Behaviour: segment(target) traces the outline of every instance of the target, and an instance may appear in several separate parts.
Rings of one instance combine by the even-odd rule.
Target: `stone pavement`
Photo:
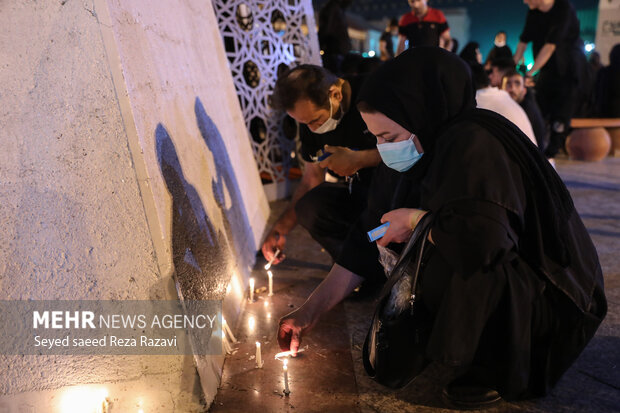
[[[240,343],[235,346],[236,352],[226,359],[221,388],[210,411],[214,413],[252,411],[266,412],[341,412],[345,413],[452,412],[440,398],[441,388],[451,379],[451,373],[433,364],[410,385],[398,391],[383,388],[366,376],[361,361],[361,349],[374,305],[371,299],[359,301],[347,300],[327,314],[304,340],[303,346],[308,345],[308,350],[300,357],[289,362],[290,396],[283,396],[282,364],[272,357],[278,351],[275,336],[277,319],[303,303],[304,299],[326,274],[332,262],[329,257],[302,229],[298,228],[289,237],[286,261],[274,269],[276,293],[271,298],[259,293],[257,302],[248,305],[236,329]],[[492,413],[509,412],[620,412],[620,158],[608,158],[601,162],[589,163],[558,160],[557,168],[572,194],[577,208],[596,245],[604,272],[609,309],[608,314],[593,340],[549,396],[543,399],[517,403],[501,403],[492,408],[480,411]],[[254,368],[255,341],[262,341],[265,364],[262,369]],[[260,259],[255,272],[258,287],[268,284]],[[273,203],[273,220],[281,212],[284,202]],[[250,328],[251,317],[255,327]]]

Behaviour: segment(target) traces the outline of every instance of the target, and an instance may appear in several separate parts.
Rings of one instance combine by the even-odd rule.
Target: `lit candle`
[[[286,395],[290,394],[290,392],[288,380],[288,369],[287,365],[288,363],[288,359],[284,359],[283,362],[283,368],[284,384],[285,388],[284,389],[284,394]]]
[[[256,342],[256,367],[258,368],[262,368],[263,364],[261,350],[261,344],[260,342]]]
[[[273,256],[265,266],[265,270],[269,270],[271,268],[272,264],[280,253],[281,252],[279,248],[277,248]]]
[[[270,271],[268,271],[269,283],[269,296],[273,296],[273,273]]]
[[[223,326],[224,330],[228,336],[230,338],[231,342],[236,343],[237,341],[237,340],[229,326],[225,319],[223,319]]]
[[[252,316],[251,315],[248,319],[248,324],[250,332],[254,332],[256,322],[254,317]]]
[[[254,294],[255,282],[254,278],[250,278],[249,283],[250,294],[249,298],[250,302],[253,302],[254,300]]]

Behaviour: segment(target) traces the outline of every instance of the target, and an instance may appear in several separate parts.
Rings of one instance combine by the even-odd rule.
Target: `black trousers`
[[[345,183],[326,183],[319,185],[308,192],[296,203],[295,208],[298,223],[306,229],[310,234],[335,260],[339,257],[348,234],[352,227],[366,207],[367,199],[367,188],[358,182],[354,185],[352,193],[349,193],[349,186]]]
[[[549,144],[545,151],[546,156],[550,158],[554,157],[560,149],[564,147],[566,138],[569,132],[571,119],[577,106],[577,101],[579,97],[578,83],[570,76],[561,77],[555,70],[546,70],[542,69],[536,84],[536,94],[538,103],[542,113],[550,127],[550,133]]]

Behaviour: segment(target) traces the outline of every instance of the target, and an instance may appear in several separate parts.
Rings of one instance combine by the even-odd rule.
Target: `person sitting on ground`
[[[505,59],[499,58],[492,61],[490,65],[490,71],[488,75],[491,87],[501,88],[503,78],[508,71],[515,69],[515,65],[512,59]]]
[[[466,373],[446,386],[444,396],[453,404],[472,408],[501,398],[512,400],[542,396],[548,393],[589,342],[607,312],[602,273],[594,246],[574,206],[568,190],[548,162],[511,122],[492,112],[476,108],[469,68],[459,57],[440,49],[423,47],[408,50],[370,75],[358,99],[358,107],[370,131],[375,135],[383,162],[377,170],[364,216],[391,223],[379,245],[390,246],[406,241],[425,212],[433,213],[425,264],[420,274],[421,292],[417,301],[432,314],[432,329],[426,345],[426,356]],[[278,338],[279,347],[296,355],[304,334],[364,279],[356,273],[357,241],[348,240],[344,253],[327,276],[302,306],[279,320]]]
[[[396,18],[392,18],[389,22],[385,30],[382,34],[380,38],[379,44],[380,48],[380,57],[381,61],[389,60],[395,57],[395,52],[393,40],[393,37],[398,35],[398,21]]]
[[[482,55],[479,49],[479,44],[476,42],[468,42],[465,46],[459,55],[467,64],[471,66],[477,64],[478,65],[482,64]]]
[[[509,46],[506,45],[507,40],[507,36],[506,32],[502,30],[497,33],[494,40],[494,46],[489,53],[485,62],[485,69],[490,69],[492,62],[499,59],[502,60],[512,60],[513,56],[512,52]]]
[[[508,93],[512,99],[522,107],[526,114],[529,120],[535,135],[537,144],[540,151],[543,152],[548,141],[548,132],[546,124],[536,101],[534,89],[526,88],[524,76],[514,68],[506,73],[502,81],[502,89]]]
[[[411,8],[411,12],[404,14],[399,21],[399,41],[396,54],[402,53],[405,49],[405,42],[408,41],[408,48],[423,46],[438,46],[451,51],[451,40],[449,27],[444,14],[439,10],[427,6],[428,0],[407,0]]]
[[[473,80],[476,90],[476,97],[477,107],[493,111],[500,114],[513,123],[529,138],[532,143],[537,144],[536,138],[530,122],[527,115],[522,107],[512,99],[506,91],[493,87],[489,83],[489,79],[481,64],[471,66]]]
[[[306,162],[302,178],[287,208],[268,232],[262,247],[263,256],[269,261],[273,258],[276,250],[284,251],[287,235],[299,222],[310,234],[334,259],[338,258],[349,229],[366,206],[367,191],[374,168],[381,160],[375,145],[374,137],[369,133],[354,103],[362,79],[358,77],[339,78],[322,67],[311,65],[300,65],[282,74],[276,83],[272,97],[272,107],[277,110],[283,110],[300,124],[301,155]],[[337,182],[325,182],[326,169],[342,177],[347,177],[347,182],[342,178]],[[272,264],[276,265],[284,259],[285,255],[281,253]],[[331,155],[323,159],[323,150]]]

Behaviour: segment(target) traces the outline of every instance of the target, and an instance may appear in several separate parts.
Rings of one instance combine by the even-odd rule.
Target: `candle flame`
[[[275,359],[279,360],[287,364],[288,360],[286,357],[290,356],[294,353],[291,351],[285,351],[283,352],[278,353],[275,355]],[[306,345],[306,346],[297,350],[297,354],[298,353],[302,352],[308,349],[308,345]]]

